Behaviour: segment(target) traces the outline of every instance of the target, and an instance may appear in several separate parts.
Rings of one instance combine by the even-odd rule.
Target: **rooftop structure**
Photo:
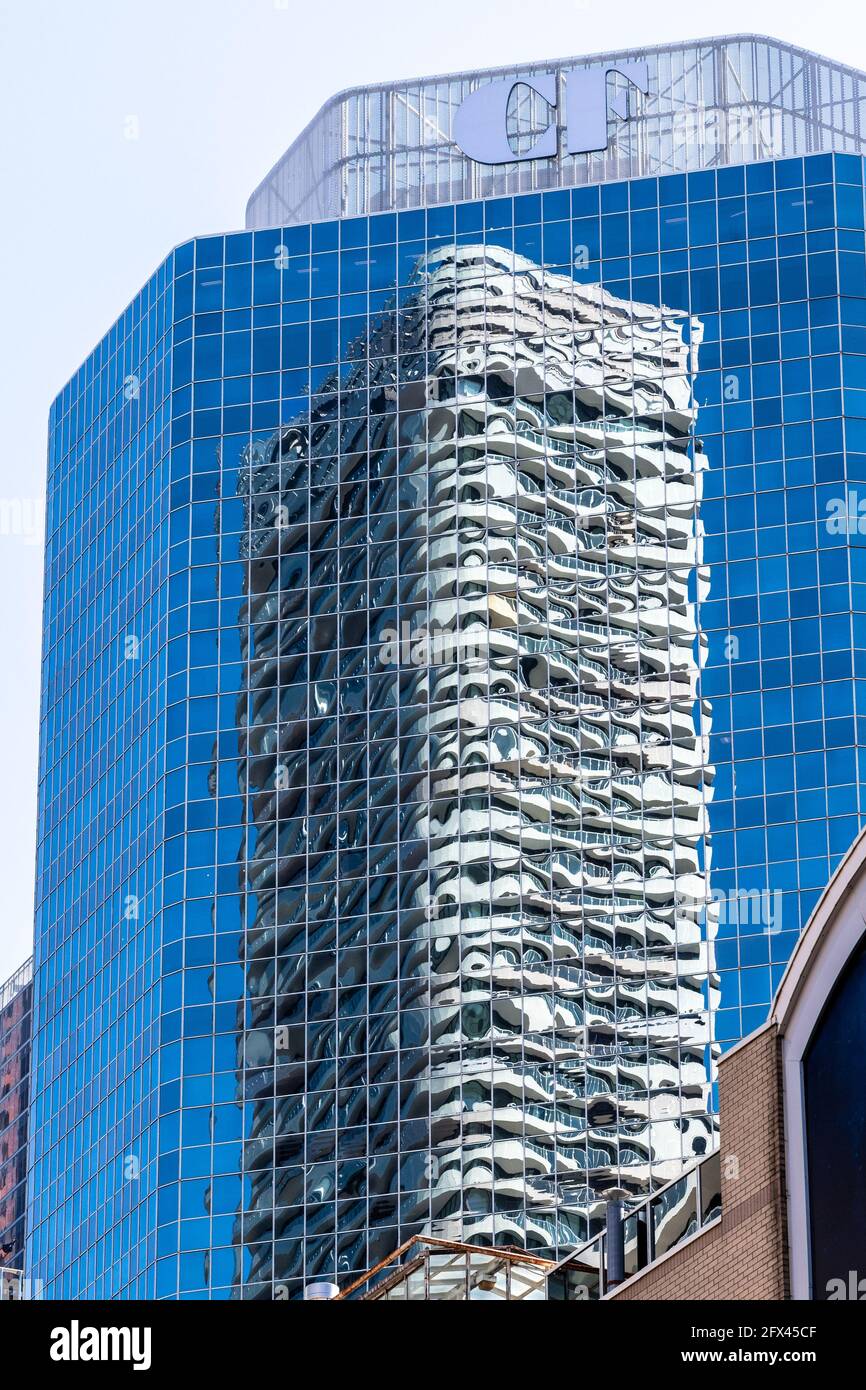
[[[772,38],[741,34],[490,69],[481,69],[349,89],[332,97],[288,148],[249,198],[246,225],[255,229],[337,217],[348,217],[549,189],[726,166],[828,151],[866,153],[866,73]],[[458,114],[469,96],[484,89],[463,118]],[[457,139],[470,149],[503,162],[491,163],[468,154]],[[505,131],[495,128],[497,114],[504,117]]]

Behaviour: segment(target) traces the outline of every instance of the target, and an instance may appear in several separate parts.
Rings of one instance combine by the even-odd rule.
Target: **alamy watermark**
[[[733,889],[725,891],[708,888],[705,894],[698,896],[684,896],[677,893],[676,902],[678,911],[697,920],[708,919],[722,926],[731,924],[759,928],[768,935],[776,935],[782,930],[783,894],[781,890],[755,889]]]
[[[45,506],[44,499],[31,497],[0,497],[0,538],[10,538],[19,539],[28,544],[42,544],[45,527]]]
[[[866,1301],[866,1278],[859,1277],[859,1272],[854,1270],[848,1270],[847,1278],[839,1277],[827,1280],[826,1289],[828,1301]]]
[[[829,535],[866,535],[866,495],[853,488],[847,490],[844,496],[831,497],[826,504],[827,519],[825,523]]]
[[[151,1367],[152,1331],[150,1327],[108,1326],[83,1326],[76,1318],[67,1326],[56,1326],[51,1333],[50,1360],[59,1362],[128,1362],[134,1371],[147,1370]]]
[[[461,629],[436,625],[413,627],[409,620],[404,620],[398,629],[391,626],[383,630],[379,650],[379,660],[383,666],[411,666],[422,667],[448,665],[484,659],[488,652],[488,628]]]

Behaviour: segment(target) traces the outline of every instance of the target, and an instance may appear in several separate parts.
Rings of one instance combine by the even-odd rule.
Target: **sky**
[[[427,9],[415,0],[330,0],[325,6],[294,0],[16,0],[0,0],[0,149],[5,213],[0,224],[0,895],[0,983],[31,953],[35,851],[42,585],[42,535],[47,415],[50,401],[171,247],[190,236],[240,228],[248,194],[329,96],[346,86],[743,31],[767,34],[866,69],[866,18],[852,0],[727,0],[717,6],[628,0],[434,0]]]

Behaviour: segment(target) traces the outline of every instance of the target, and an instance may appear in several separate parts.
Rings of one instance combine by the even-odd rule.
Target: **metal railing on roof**
[[[613,1292],[619,1284],[642,1272],[684,1243],[689,1238],[718,1221],[721,1216],[721,1157],[717,1149],[636,1206],[623,1212],[624,1278],[613,1285],[608,1278],[608,1233],[603,1231],[558,1263],[548,1276],[548,1298],[557,1301],[596,1301]]]
[[[27,1277],[23,1270],[10,1267],[1,1267],[0,1272],[0,1301],[29,1301],[42,1300],[43,1284],[42,1280],[34,1280]]]
[[[0,1009],[5,1008],[25,986],[33,980],[33,958],[29,957],[0,987]]]

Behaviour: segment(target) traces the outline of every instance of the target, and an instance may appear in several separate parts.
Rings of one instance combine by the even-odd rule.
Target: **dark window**
[[[866,1279],[866,1110],[863,1105],[864,1063],[866,1056],[866,937],[836,987],[810,1041],[804,1061],[804,1074],[813,1296],[820,1301],[834,1295],[845,1297],[831,1281],[841,1280],[847,1290],[851,1270],[858,1279]]]

